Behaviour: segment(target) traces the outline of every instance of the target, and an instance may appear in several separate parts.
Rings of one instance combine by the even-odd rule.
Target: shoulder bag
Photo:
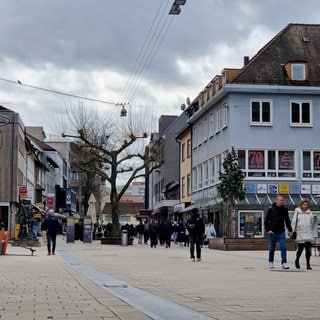
[[[296,220],[295,225],[294,231],[295,230],[292,234],[292,235],[291,239],[295,240],[297,236],[296,227],[297,229],[298,217],[299,213],[297,212]]]

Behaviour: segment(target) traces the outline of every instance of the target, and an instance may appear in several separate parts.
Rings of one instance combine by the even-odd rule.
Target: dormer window
[[[293,63],[291,66],[291,70],[292,80],[301,81],[307,80],[306,79],[306,71],[305,64],[301,63]]]

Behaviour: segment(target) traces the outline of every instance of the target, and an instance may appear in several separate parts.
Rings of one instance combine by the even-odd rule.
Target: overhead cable
[[[30,88],[39,90],[52,93],[66,96],[83,99],[83,100],[87,100],[100,103],[115,105],[117,105],[117,103],[107,101],[83,96],[72,94],[56,90],[52,89],[45,88],[24,83],[19,80],[16,81],[3,78],[0,77],[0,80],[8,82],[21,86],[29,87]]]
[[[146,73],[158,51],[161,44],[172,22],[173,16],[169,24],[168,21],[169,16],[167,15],[168,7],[168,2],[164,8],[162,8],[163,3],[167,1],[162,1],[160,5],[153,20],[151,27],[149,31],[142,47],[134,64],[135,69],[130,75],[123,93],[122,99],[126,101],[133,98],[141,83]],[[164,15],[166,17],[164,20]]]

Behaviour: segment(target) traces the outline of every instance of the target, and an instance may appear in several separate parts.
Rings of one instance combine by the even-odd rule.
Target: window
[[[208,162],[210,161],[206,161],[203,163],[204,177],[204,186],[207,186],[209,183],[209,169]]]
[[[218,133],[220,130],[220,109],[218,109],[215,111],[214,124],[215,133]]]
[[[181,146],[181,160],[184,161],[185,159],[185,144],[184,142]]]
[[[296,125],[301,126],[312,125],[312,109],[311,102],[307,101],[291,101],[291,125],[298,126]]]
[[[191,139],[188,139],[187,142],[187,158],[191,157]]]
[[[305,64],[292,64],[291,67],[292,80],[302,81],[306,80]]]
[[[129,223],[130,221],[130,216],[122,215],[120,215],[119,218],[119,222],[122,223]]]
[[[187,195],[189,196],[191,193],[191,176],[189,173],[187,176]]]
[[[272,124],[272,105],[271,101],[267,100],[252,100],[251,103],[251,124]]]
[[[302,178],[320,178],[320,150],[316,150],[318,151],[303,151],[302,154]]]
[[[238,224],[239,228],[238,231],[239,237],[253,237],[262,238],[264,235],[263,231],[264,231],[263,211],[252,211],[246,210],[248,211],[240,211],[238,215],[239,219]]]
[[[192,169],[192,189],[193,191],[197,190],[197,182],[198,184],[197,180],[198,182],[197,178],[198,179],[197,173],[197,169],[196,167]]]
[[[213,136],[215,132],[214,119],[214,115],[212,112],[209,117],[209,137],[212,137]]]
[[[245,150],[239,150],[237,154],[238,154],[238,164],[241,169],[245,169],[246,168],[245,161]]]
[[[211,158],[209,161],[209,166],[210,170],[209,168],[210,181],[209,183],[211,184],[215,182],[215,158]]]
[[[203,141],[206,141],[208,139],[209,133],[209,127],[208,118],[205,118],[203,124]]]
[[[227,126],[228,122],[228,105],[225,103],[221,109],[220,107],[221,117],[220,116],[221,123],[221,129],[225,128]]]
[[[185,177],[182,177],[182,181],[181,192],[181,196],[184,197],[185,197]]]
[[[198,127],[197,141],[197,145],[200,145],[202,143],[203,139],[203,124],[204,123],[200,122],[199,121],[198,125],[197,129]]]
[[[198,139],[199,131],[199,126],[194,126],[193,129],[193,146],[194,148],[198,146],[198,145],[199,137]]]
[[[268,177],[272,178],[276,177],[281,178],[293,178],[297,176],[296,169],[296,155],[295,151],[291,150],[268,150],[250,149],[248,150],[238,150],[238,162],[245,176],[246,177],[255,178]]]
[[[198,167],[198,187],[201,188],[202,188],[203,184],[203,167],[201,163]]]

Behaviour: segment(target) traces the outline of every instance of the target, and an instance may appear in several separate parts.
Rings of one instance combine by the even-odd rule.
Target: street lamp
[[[173,3],[171,8],[169,12],[169,15],[176,15],[180,14],[181,10],[180,6],[185,4],[186,2],[186,0],[175,0]]]
[[[184,5],[186,2],[186,0],[175,0],[174,3],[174,4],[179,5]]]

